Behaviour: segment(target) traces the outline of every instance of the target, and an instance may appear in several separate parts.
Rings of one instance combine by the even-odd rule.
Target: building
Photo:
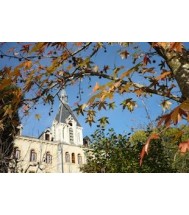
[[[52,126],[44,131],[38,138],[33,138],[20,135],[15,139],[13,156],[15,161],[10,168],[15,169],[19,172],[34,173],[76,173],[80,172],[80,166],[86,163],[85,153],[84,152],[83,135],[82,128],[70,107],[69,108],[67,96],[64,89],[63,91],[62,89],[60,97],[61,99],[58,111],[55,118],[52,123]]]

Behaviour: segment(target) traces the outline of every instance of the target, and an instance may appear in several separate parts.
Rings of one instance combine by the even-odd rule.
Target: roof
[[[71,115],[76,122],[77,124],[77,126],[81,127],[80,123],[78,121],[73,112],[69,106],[68,104],[64,103],[62,103],[59,108],[58,112],[55,118],[56,121],[60,123],[65,123],[67,118]]]

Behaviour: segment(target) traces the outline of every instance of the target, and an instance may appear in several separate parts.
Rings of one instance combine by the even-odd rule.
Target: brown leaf
[[[127,59],[127,58],[129,54],[126,50],[124,52],[123,50],[120,54],[121,58],[123,59]]]
[[[24,53],[28,53],[29,51],[29,49],[32,44],[25,44],[27,45],[23,45],[21,50],[19,51],[22,51]]]
[[[149,145],[151,141],[151,140],[155,139],[159,139],[159,134],[155,133],[152,133],[148,138],[144,146],[143,146],[142,150],[140,154],[140,165],[141,167],[145,154],[148,154],[149,146]]]
[[[143,63],[145,66],[149,63],[151,63],[150,58],[146,55],[145,54],[143,61]]]
[[[185,118],[189,119],[189,101],[187,100],[182,103],[182,104],[178,106],[174,109],[168,114],[162,116],[159,121],[158,124],[158,128],[164,121],[164,125],[166,125],[166,127],[169,127],[171,123],[174,123],[176,125],[183,117],[187,117]]]

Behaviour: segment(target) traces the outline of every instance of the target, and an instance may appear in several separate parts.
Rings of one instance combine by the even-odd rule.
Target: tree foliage
[[[150,173],[165,172],[175,172],[174,167],[173,169],[170,161],[172,160],[165,154],[163,145],[158,141],[151,143],[151,149],[148,155],[144,161],[142,168],[139,163],[139,159],[140,152],[143,146],[143,142],[147,137],[148,134],[144,131],[139,131],[135,133],[130,137],[127,135],[116,134],[114,130],[110,129],[107,134],[103,130],[99,129],[93,133],[90,147],[86,151],[87,159],[87,163],[80,169],[84,172],[97,173],[127,173],[125,172],[133,173],[146,172]]]
[[[20,123],[18,112],[18,109],[20,104],[17,104],[16,97],[17,99],[17,93],[15,96],[15,92],[19,92],[17,91],[18,89],[14,86],[9,86],[2,90],[0,90],[1,97],[0,102],[0,119],[1,124],[0,131],[0,172],[8,172],[10,162],[12,161],[13,149],[13,141],[15,137],[19,130],[18,127]],[[0,78],[0,82],[1,84],[1,80]],[[15,99],[15,103],[13,102]],[[11,106],[14,105],[16,106]]]
[[[171,173],[176,172],[180,173],[189,172],[189,152],[183,154],[183,153],[178,150],[178,145],[180,141],[185,141],[189,136],[188,132],[189,128],[185,126],[182,126],[178,128],[170,128],[165,131],[164,135],[157,139],[152,140],[148,154],[143,162],[142,168],[139,163],[141,151],[144,146],[144,144],[148,139],[151,132],[149,128],[145,130],[139,130],[135,132],[131,135],[126,135],[116,134],[113,129],[109,129],[107,134],[104,129],[97,129],[91,137],[91,144],[87,150],[86,148],[87,163],[81,169],[81,171],[89,173],[146,173]],[[183,135],[178,138],[178,136],[182,131]]]
[[[146,44],[140,43],[123,42],[119,43],[106,42],[78,42],[74,43],[58,42],[39,42],[37,43],[23,43],[11,44],[11,47],[5,43],[1,43],[0,50],[1,62],[8,58],[17,61],[14,65],[10,65],[3,67],[1,71],[2,75],[0,90],[4,91],[12,83],[18,86],[14,92],[15,97],[10,105],[4,104],[2,107],[5,111],[0,120],[0,127],[4,127],[5,117],[10,116],[21,101],[23,105],[23,113],[28,114],[29,110],[41,100],[45,103],[53,104],[55,97],[63,87],[78,84],[78,105],[76,109],[78,114],[82,114],[86,116],[86,123],[93,124],[96,120],[96,113],[103,109],[107,110],[115,108],[114,98],[118,95],[123,96],[123,100],[119,105],[124,109],[128,109],[131,113],[137,106],[137,101],[141,98],[156,95],[162,97],[161,105],[164,110],[169,112],[159,118],[158,126],[164,125],[169,128],[172,124],[176,124],[183,119],[189,121],[188,111],[189,113],[189,62],[188,51],[184,44],[179,42],[150,42]],[[111,48],[116,49],[115,53],[123,60],[123,65],[110,65],[109,61],[101,63],[96,62],[97,56],[111,52]],[[81,80],[89,79],[89,87],[93,89],[91,98],[82,105],[80,102],[83,92],[81,88]],[[142,152],[141,159],[141,163],[148,150],[148,146],[153,138],[157,138],[158,134],[151,133]],[[179,147],[186,151],[189,149],[189,142],[187,140]],[[103,126],[109,122],[105,115],[102,119],[98,119]],[[176,107],[170,108],[173,102]],[[94,78],[95,82],[90,82]],[[37,115],[38,120],[41,117]]]

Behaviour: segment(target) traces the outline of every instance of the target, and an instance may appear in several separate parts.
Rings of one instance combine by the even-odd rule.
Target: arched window
[[[70,126],[69,131],[69,137],[70,143],[74,143],[74,139],[73,130]]]
[[[46,159],[45,160],[47,164],[52,164],[52,156],[49,151],[48,153],[47,151],[46,155]]]
[[[37,152],[36,154],[35,150],[32,149],[30,152],[30,162],[34,162],[37,161]]]
[[[76,154],[72,153],[72,163],[75,163],[75,155]]]
[[[82,164],[82,157],[79,153],[78,156],[78,164]]]
[[[70,155],[67,151],[65,154],[65,162],[68,163],[70,162]]]
[[[21,152],[18,147],[15,147],[14,150],[14,158],[16,159],[20,159],[21,155]]]

